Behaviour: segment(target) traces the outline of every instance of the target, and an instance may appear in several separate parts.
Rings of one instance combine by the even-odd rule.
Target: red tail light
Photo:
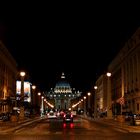
[[[64,123],[63,126],[63,128],[66,128],[66,123]]]
[[[74,124],[72,122],[70,125],[70,128],[73,128],[74,126]]]

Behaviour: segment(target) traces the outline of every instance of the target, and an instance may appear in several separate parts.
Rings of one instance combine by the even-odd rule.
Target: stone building
[[[65,78],[64,72],[63,74],[62,72],[61,78],[56,84],[54,88],[52,88],[48,93],[47,91],[46,95],[51,101],[54,104],[54,108],[58,110],[67,110],[72,107],[72,100],[73,100],[81,96],[81,92],[77,91],[76,92],[74,88],[71,88],[71,87],[69,83]]]
[[[96,84],[97,88],[98,89],[93,89],[95,90],[94,95],[95,95],[94,98],[95,98],[94,103],[95,103],[94,106],[95,111],[94,112],[96,117],[101,115],[102,113],[106,113],[107,109],[107,76],[104,74],[102,74],[97,80],[95,84]]]
[[[121,114],[124,112],[131,112],[140,114],[140,28],[138,28],[134,34],[132,36],[125,44],[124,46],[110,64],[108,68],[111,73],[112,73],[111,80],[111,84],[112,102],[112,106],[116,112],[117,114]]]
[[[106,74],[101,75],[96,82],[96,86],[99,88],[95,91],[96,95],[95,104],[95,110],[93,110],[97,113],[99,109],[105,109],[110,103],[110,105],[108,109],[111,109],[113,117],[115,115],[120,115],[125,113],[126,112],[131,112],[136,114],[140,114],[140,28],[138,28],[135,32],[125,44],[119,52],[114,58],[108,66],[108,71],[111,72],[110,83],[110,93],[108,94],[108,81],[106,75]],[[109,95],[111,99],[112,100],[109,100],[108,95]]]
[[[10,112],[12,108],[12,105],[13,107],[15,102],[16,88],[16,82],[17,70],[17,66],[16,62],[7,49],[2,42],[1,40],[0,42],[0,113],[6,112]]]

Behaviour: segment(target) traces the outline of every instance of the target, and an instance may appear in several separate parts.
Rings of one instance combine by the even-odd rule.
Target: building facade
[[[107,109],[107,76],[104,74],[102,74],[97,80],[95,84],[96,84],[97,89],[94,89],[94,94],[97,94],[94,96],[95,100],[94,98],[95,105],[94,110],[95,108],[94,114],[95,112],[95,117],[100,117],[98,116],[106,115]]]
[[[47,91],[46,96],[50,99],[52,104],[54,104],[54,108],[58,110],[67,110],[72,107],[72,100],[73,100],[81,96],[81,93],[79,91],[75,91],[75,89],[73,88],[71,88],[70,84],[66,81],[64,73],[62,73],[61,78],[56,84],[54,88],[52,88],[48,93]]]
[[[6,112],[10,112],[15,101],[16,89],[16,82],[17,70],[17,66],[16,62],[4,45],[0,40],[0,113]]]
[[[126,112],[130,112],[136,114],[140,114],[140,29],[139,27],[136,31],[126,43],[116,56],[111,62],[108,67],[108,71],[111,72],[111,77],[107,78],[106,74],[101,75],[97,80],[96,82],[96,86],[98,87],[95,92],[96,96],[95,97],[95,107],[94,105],[95,111],[94,109],[95,114],[95,116],[98,111],[103,109],[104,110],[107,106],[107,109],[111,109],[112,113],[112,116],[120,115]],[[110,87],[110,92],[108,95],[108,87]],[[110,101],[108,96],[110,96],[111,100]],[[109,85],[108,81],[110,81]]]
[[[126,42],[124,46],[110,64],[108,68],[111,73],[112,73],[111,80],[111,87],[112,105],[114,111],[115,109],[117,114],[121,114],[124,112],[130,112],[138,114],[140,114],[140,29],[139,27],[136,31],[128,41]]]

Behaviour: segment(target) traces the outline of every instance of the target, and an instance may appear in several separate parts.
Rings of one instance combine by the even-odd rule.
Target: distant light
[[[32,89],[36,89],[36,86],[34,85],[33,84]]]
[[[20,72],[20,76],[23,76],[21,77],[25,76],[25,72]]]
[[[94,85],[94,89],[97,89],[99,87],[95,86]]]
[[[90,92],[87,93],[89,97],[91,94]]]
[[[109,77],[111,76],[111,73],[109,72],[108,71],[106,75]]]

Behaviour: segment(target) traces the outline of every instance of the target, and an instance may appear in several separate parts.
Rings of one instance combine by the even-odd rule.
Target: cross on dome
[[[65,77],[64,72],[62,72],[61,78],[64,79]]]

